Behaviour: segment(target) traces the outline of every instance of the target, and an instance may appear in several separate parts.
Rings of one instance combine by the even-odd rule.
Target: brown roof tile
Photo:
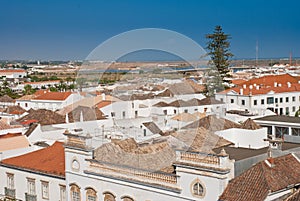
[[[258,163],[243,173],[239,176],[230,181],[222,195],[220,196],[219,200],[224,201],[248,201],[250,200],[261,201],[265,200],[269,193],[270,192],[275,192],[287,188],[287,187],[295,184],[299,184],[300,180],[300,163],[292,154],[288,154],[274,159],[274,166],[270,166],[264,161]]]
[[[48,174],[60,176],[65,176],[65,154],[64,150],[63,143],[59,142],[55,142],[53,145],[43,149],[29,153],[19,156],[6,159],[2,161],[1,162],[2,165],[10,166],[18,168],[21,168],[38,172],[42,172]]]

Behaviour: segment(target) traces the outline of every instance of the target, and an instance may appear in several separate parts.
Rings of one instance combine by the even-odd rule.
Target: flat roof
[[[217,148],[212,150],[216,153],[220,153],[221,149],[224,148],[227,154],[229,154],[229,158],[237,161],[256,156],[263,154],[267,154],[268,150],[268,147],[263,148],[259,149],[238,148],[237,147],[220,147],[222,148]],[[283,151],[295,148],[300,147],[300,144],[296,143],[294,143],[284,142],[282,145],[282,151]]]
[[[256,121],[272,121],[279,122],[296,123],[300,123],[300,117],[287,116],[281,115],[270,115],[272,116],[267,116],[259,118],[253,119]]]

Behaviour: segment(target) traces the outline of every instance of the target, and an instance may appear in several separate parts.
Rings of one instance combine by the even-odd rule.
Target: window
[[[115,117],[115,112],[111,112],[111,117]]]
[[[7,188],[10,189],[14,189],[14,174],[8,173],[7,174]]]
[[[283,101],[283,98],[280,98],[280,103],[284,102]]]
[[[267,100],[267,104],[273,104],[274,102],[274,98],[272,97],[268,97]]]
[[[296,136],[300,136],[300,128],[292,128],[292,135]]]
[[[193,183],[192,191],[193,195],[199,196],[203,196],[204,192],[204,189],[202,185],[198,182],[194,184]]]
[[[178,113],[176,112],[178,111],[174,110],[174,114]]]
[[[132,103],[132,108],[134,108],[134,103]]]
[[[35,180],[30,178],[27,178],[27,193],[30,195],[35,195],[36,194],[35,187]]]
[[[193,110],[196,112],[199,110],[197,108]]]
[[[126,116],[126,112],[124,111],[123,110],[122,114],[123,120]]]
[[[79,201],[81,200],[80,195],[80,188],[76,185],[75,184],[71,185],[70,193],[71,195],[71,201]]]
[[[294,95],[292,98],[293,103],[294,102],[296,101],[296,97]]]
[[[293,113],[294,112],[296,111],[296,107],[294,105],[292,108]]]
[[[135,118],[139,117],[138,116],[138,111],[135,111]]]
[[[60,201],[66,201],[66,187],[64,185],[60,185]]]
[[[25,103],[25,107],[28,107],[28,103]]]
[[[257,105],[257,100],[254,100],[254,105]]]
[[[44,181],[41,182],[42,194],[42,198],[45,199],[49,199],[49,183]]]
[[[275,98],[275,103],[278,103],[278,98]]]
[[[286,115],[289,115],[289,107],[286,107]]]
[[[264,99],[261,99],[261,105],[264,105]],[[276,103],[276,98],[275,101]]]
[[[167,115],[167,110],[163,110],[164,115]]]
[[[143,129],[143,133],[145,137],[146,135],[146,129]]]
[[[221,99],[220,97],[220,101],[223,102],[224,102],[222,97]],[[300,97],[299,96],[299,98],[300,98]]]
[[[122,201],[134,201],[134,199],[128,196],[125,196],[121,197]]]
[[[286,97],[286,103],[290,102],[289,101],[289,97]]]
[[[234,103],[234,99],[229,100],[232,102],[230,103]]]
[[[288,128],[286,127],[275,127],[275,136],[278,138],[282,138],[284,134],[285,135],[288,135]]]
[[[185,108],[184,113],[188,113],[188,109],[186,109]]]
[[[245,100],[242,100],[241,103],[243,105],[245,105]]]
[[[90,188],[88,188],[86,192],[87,201],[96,201],[97,199],[96,191],[94,189]]]
[[[104,192],[103,195],[104,193],[104,201],[116,201],[115,197],[112,193],[108,192]]]

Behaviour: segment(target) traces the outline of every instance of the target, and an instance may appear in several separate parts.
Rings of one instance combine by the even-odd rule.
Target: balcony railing
[[[25,200],[28,201],[37,201],[37,196],[36,195],[32,195],[27,193],[25,193]]]
[[[16,193],[14,192],[16,192],[15,189],[12,189],[5,187],[5,196],[9,198],[15,198]]]

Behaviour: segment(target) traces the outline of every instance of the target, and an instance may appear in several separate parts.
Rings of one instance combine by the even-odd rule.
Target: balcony
[[[15,189],[12,189],[5,187],[5,196],[8,198],[15,198],[15,194],[16,196],[15,191],[16,193]]]
[[[35,195],[30,195],[32,194],[25,193],[25,201],[37,201],[37,196]]]

